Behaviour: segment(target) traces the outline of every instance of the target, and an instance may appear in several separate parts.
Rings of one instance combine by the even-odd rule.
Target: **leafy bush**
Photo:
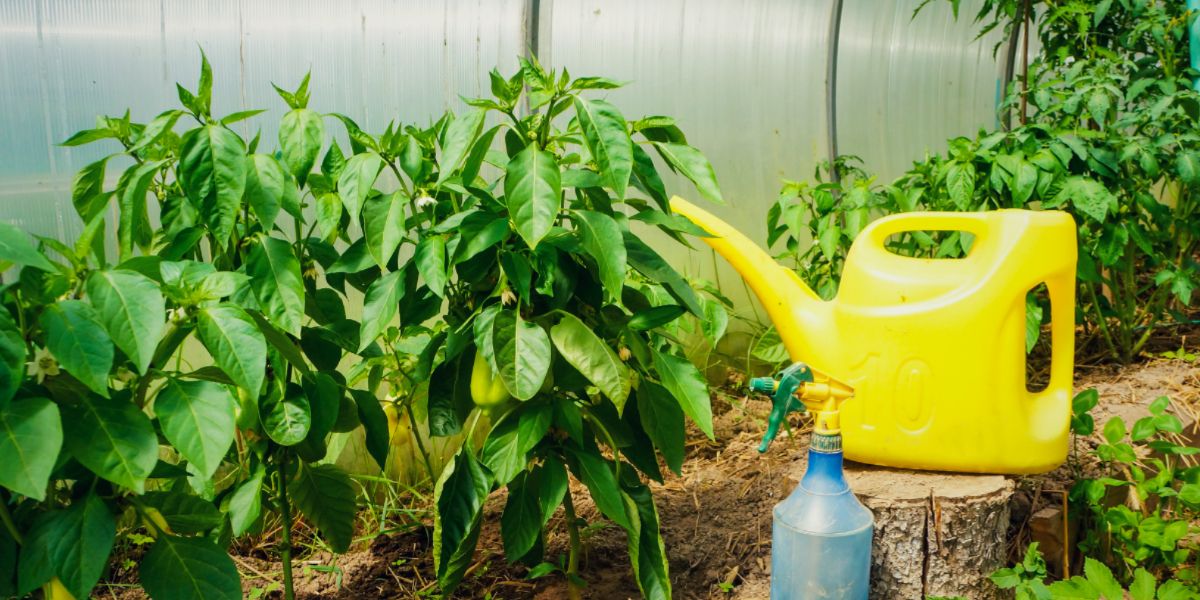
[[[1193,525],[1200,517],[1200,470],[1190,458],[1200,453],[1200,449],[1179,443],[1183,428],[1179,418],[1166,412],[1170,400],[1161,396],[1150,405],[1150,415],[1140,419],[1129,428],[1120,417],[1111,418],[1102,429],[1104,441],[1094,452],[1108,470],[1110,476],[1078,480],[1069,494],[1072,504],[1091,526],[1085,527],[1080,546],[1083,551],[1110,564],[1121,581],[1130,582],[1138,570],[1144,570],[1159,579],[1176,578],[1193,590],[1200,590],[1195,568],[1196,534],[1200,529]],[[1114,487],[1125,494],[1125,502],[1112,502]]]
[[[1067,2],[1024,2],[1020,0],[988,0],[977,17],[986,29],[1036,26],[1043,50],[1028,66],[1028,76],[1010,89],[1001,110],[1018,121],[1009,129],[949,140],[947,153],[925,157],[894,182],[883,186],[862,169],[855,157],[840,157],[817,168],[814,182],[786,182],[768,221],[769,241],[786,240],[783,256],[795,260],[801,273],[824,297],[833,296],[846,251],[861,228],[876,215],[917,210],[972,211],[1006,208],[1060,209],[1071,212],[1079,225],[1079,299],[1087,336],[1099,340],[1115,360],[1132,361],[1167,318],[1184,321],[1200,271],[1194,257],[1200,233],[1197,188],[1200,184],[1200,97],[1191,87],[1186,31],[1188,19],[1183,3],[1123,0],[1071,0]],[[920,256],[958,257],[969,248],[970,239],[955,232],[936,236],[916,232],[893,242],[895,252]]]
[[[603,514],[628,531],[634,570],[647,597],[670,597],[666,560],[650,491],[637,473],[661,480],[655,448],[677,473],[683,460],[684,414],[713,435],[706,384],[675,338],[685,313],[709,320],[701,330],[715,343],[728,319],[719,299],[699,294],[637,234],[654,226],[677,239],[698,229],[666,211],[666,191],[648,147],[715,201],[721,200],[711,166],[666,116],[628,122],[611,103],[582,98],[584,91],[617,87],[609,79],[561,77],[527,61],[511,79],[492,74],[495,99],[472,101],[472,111],[444,117],[428,128],[388,126],[381,135],[369,135],[348,116],[309,109],[308,77],[293,91],[276,88],[289,108],[279,124],[278,151],[264,153],[258,135],[247,142],[228,126],[263,111],[213,117],[211,68],[204,58],[196,91],[178,87],[181,105],[144,124],[108,116],[64,144],[115,143],[118,151],[80,170],[71,195],[85,230],[72,246],[0,224],[0,262],[20,268],[18,279],[0,290],[0,522],[0,595],[26,594],[38,587],[86,598],[102,576],[119,534],[153,539],[138,571],[150,597],[241,597],[239,574],[224,548],[234,537],[261,531],[267,512],[279,515],[285,596],[292,597],[290,525],[297,507],[335,553],[352,543],[358,487],[327,455],[361,426],[369,454],[383,468],[400,411],[438,437],[494,422],[481,449],[466,442],[439,478],[425,455],[430,481],[437,479],[436,562],[444,594],[456,587],[474,549],[483,502],[494,487],[510,488],[502,526],[508,558],[540,562],[544,526],[561,502],[572,542],[569,563],[538,565],[537,574],[561,568],[577,590],[578,521],[568,490],[568,471],[588,488]],[[327,142],[327,116],[345,128],[350,148]],[[107,189],[106,171],[121,169],[115,189]],[[108,231],[115,232],[117,256],[105,252]],[[515,109],[524,97],[533,112],[519,119]],[[489,111],[508,120],[485,130]]]
[[[534,577],[563,570],[576,596],[581,523],[568,484],[568,472],[586,487],[601,514],[626,531],[632,568],[646,598],[668,598],[670,587],[656,509],[642,476],[662,481],[656,447],[669,468],[679,473],[684,453],[684,414],[709,436],[713,434],[708,392],[701,372],[686,359],[670,329],[685,312],[707,321],[702,331],[714,344],[728,319],[718,299],[702,296],[635,232],[652,225],[672,237],[703,232],[668,211],[666,189],[649,152],[656,152],[667,166],[692,181],[706,198],[721,200],[712,168],[669,117],[650,117],[630,122],[609,102],[584,97],[587,91],[616,88],[615,81],[548,72],[535,62],[525,62],[511,78],[492,72],[492,98],[467,101],[473,109],[446,120],[436,164],[414,179],[414,186],[436,201],[418,219],[414,268],[425,281],[444,281],[447,304],[444,324],[435,330],[425,352],[433,357],[428,395],[429,429],[438,436],[478,425],[471,408],[482,407],[495,422],[480,451],[466,443],[438,480],[435,552],[439,582],[445,592],[459,584],[474,551],[485,503],[493,488],[508,487],[501,527],[507,559],[532,564]],[[566,560],[545,560],[544,528],[561,503],[571,544]],[[368,289],[367,321],[372,321],[371,300],[387,283],[381,281]],[[530,114],[519,118],[515,107],[527,100]],[[503,151],[488,151],[496,137],[503,138]],[[486,128],[488,114],[497,114],[502,122]],[[461,384],[471,374],[470,396]],[[445,257],[456,272],[444,271]]]
[[[289,525],[294,503],[335,551],[346,551],[352,540],[357,490],[349,475],[324,460],[330,434],[366,427],[369,450],[383,464],[388,422],[373,393],[355,388],[334,369],[346,353],[380,354],[372,335],[361,336],[359,324],[347,319],[344,297],[316,276],[316,265],[338,255],[305,218],[306,202],[332,186],[327,167],[343,160],[335,145],[326,155],[322,172],[311,172],[324,142],[323,116],[308,108],[307,78],[295,92],[280,92],[291,108],[279,125],[279,152],[260,154],[258,137],[246,142],[228,126],[263,111],[249,111],[216,118],[211,107],[212,73],[205,58],[196,91],[178,87],[182,109],[168,110],[144,125],[125,117],[100,117],[95,128],[74,135],[63,144],[114,143],[120,150],[80,170],[71,197],[86,228],[73,246],[43,237],[36,248],[18,228],[1,226],[3,261],[22,267],[16,281],[4,287],[0,326],[3,351],[0,472],[3,557],[17,557],[0,571],[0,595],[24,594],[41,585],[86,598],[105,570],[117,536],[145,530],[154,540],[138,567],[141,581],[150,597],[241,597],[239,574],[224,548],[232,537],[261,530],[265,513],[276,512]],[[116,232],[117,256],[107,256],[105,242],[109,226]],[[115,189],[106,189],[106,170],[122,169]],[[289,566],[289,528],[284,526],[281,558]],[[194,124],[180,135],[173,130],[185,121]],[[285,584],[290,594],[290,568],[284,568]]]
[[[989,577],[1000,589],[1013,589],[1018,600],[1063,600],[1088,599],[1123,600],[1128,597],[1134,600],[1192,600],[1200,596],[1177,581],[1172,580],[1159,584],[1149,572],[1140,568],[1135,571],[1128,589],[1120,584],[1106,565],[1092,558],[1085,558],[1084,576],[1074,576],[1069,579],[1046,583],[1046,565],[1036,542],[1028,547],[1022,562],[1010,568],[1002,568]]]

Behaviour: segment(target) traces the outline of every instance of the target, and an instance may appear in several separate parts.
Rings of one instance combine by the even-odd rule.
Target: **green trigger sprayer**
[[[802,363],[794,363],[774,377],[753,378],[749,384],[752,391],[772,394],[772,408],[759,452],[766,452],[788,413],[808,409],[814,413],[815,421],[808,454],[807,470],[799,485],[786,499],[774,507],[771,584],[771,600],[816,599],[867,600],[874,516],[851,492],[844,478],[839,412],[839,405],[855,393],[849,386]]]

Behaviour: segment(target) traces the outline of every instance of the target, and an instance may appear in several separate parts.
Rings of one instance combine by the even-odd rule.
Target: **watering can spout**
[[[822,329],[829,326],[829,303],[824,301],[791,270],[780,265],[765,251],[731,226],[704,210],[675,195],[670,201],[672,211],[686,217],[711,235],[702,239],[718,253],[743,277],[766,310],[793,360],[820,360],[815,354],[815,341],[821,338]]]

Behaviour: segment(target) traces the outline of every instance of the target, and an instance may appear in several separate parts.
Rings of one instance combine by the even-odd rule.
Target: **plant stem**
[[[415,439],[419,451],[422,457],[430,482],[434,484],[437,480],[434,474],[429,455],[424,445],[420,432],[418,428],[418,424],[413,413],[410,396],[410,400],[405,406],[410,424],[410,432]]]
[[[576,515],[574,509],[571,492],[568,490],[564,497],[565,519],[569,537],[569,547],[568,566],[566,571],[568,582],[568,600],[581,600],[581,591],[575,582],[578,576],[578,560],[580,548],[580,541]]]
[[[286,449],[281,449],[277,464],[277,471],[279,490],[278,499],[282,522],[282,541],[280,547],[280,554],[282,565],[284,596],[285,600],[294,600],[294,592],[291,561],[291,534],[292,520],[289,502],[287,495],[287,479],[286,472],[288,453]]]
[[[1091,304],[1096,316],[1096,323],[1102,334],[1108,346],[1113,357],[1119,359],[1120,356],[1106,322],[1106,318],[1101,309],[1096,291],[1096,284],[1088,283],[1084,285],[1090,296]]]
[[[7,499],[0,498],[0,518],[9,533],[18,544],[23,545],[23,537],[13,521],[7,505]]]

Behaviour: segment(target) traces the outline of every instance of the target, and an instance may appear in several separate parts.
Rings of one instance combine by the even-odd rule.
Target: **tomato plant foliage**
[[[769,216],[768,235],[822,296],[834,295],[848,247],[868,220],[883,214],[918,210],[973,211],[1009,208],[1068,210],[1078,223],[1080,311],[1087,341],[1094,340],[1115,359],[1127,363],[1139,354],[1156,329],[1173,321],[1186,321],[1200,273],[1195,254],[1200,236],[1197,189],[1200,184],[1200,99],[1191,82],[1198,75],[1189,65],[1187,28],[1191,18],[1184,3],[1134,0],[1071,0],[1065,1],[985,0],[976,18],[984,31],[998,28],[1040,38],[1040,53],[1022,60],[1029,68],[1013,82],[999,110],[1006,127],[948,141],[946,151],[928,155],[893,182],[879,182],[854,156],[843,156],[818,167],[812,180],[787,182]],[[970,237],[956,232],[939,234],[919,232],[889,240],[896,253],[930,257],[958,257],[970,248]],[[1030,297],[1030,344],[1036,340],[1045,310]]]

